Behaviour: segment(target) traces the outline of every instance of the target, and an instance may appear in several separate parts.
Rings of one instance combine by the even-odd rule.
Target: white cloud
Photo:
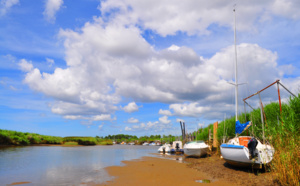
[[[100,114],[102,115],[97,115],[93,117],[93,120],[96,121],[107,121],[116,120],[116,118],[111,118],[111,115],[109,114]]]
[[[147,131],[162,132],[166,132],[171,130],[172,128],[172,124],[170,120],[169,121],[167,116],[164,116],[159,118],[159,121],[149,121],[146,123],[143,122],[138,125],[134,125],[131,127],[126,126],[125,129],[127,131]]]
[[[28,60],[22,59],[21,59],[18,65],[19,65],[22,71],[26,72],[30,72],[33,68],[33,67],[32,63],[27,61]]]
[[[51,66],[55,64],[55,63],[53,59],[47,58],[46,57],[46,61],[49,67],[53,67]]]
[[[132,129],[131,128],[126,126],[125,129],[125,131],[131,131]]]
[[[160,109],[159,112],[159,114],[168,116],[172,116],[172,113],[168,110],[164,110]]]
[[[63,3],[63,0],[47,0],[45,9],[43,13],[46,19],[50,22],[55,22],[56,17],[55,16],[56,12],[60,9]]]
[[[230,1],[217,0],[209,2],[205,0],[187,1],[176,0],[171,3],[169,1],[153,0],[144,1],[124,0],[109,0],[101,3],[100,9],[103,15],[119,9],[119,14],[114,14],[114,20],[117,22],[121,22],[125,25],[138,23],[142,25],[143,29],[151,29],[163,36],[170,35],[174,35],[179,31],[188,33],[189,35],[196,34],[209,34],[210,32],[208,28],[211,24],[217,24],[221,26],[229,26],[233,24],[233,8],[234,2]],[[256,20],[260,20],[268,14],[284,16],[290,18],[299,19],[300,15],[299,11],[300,5],[299,0],[271,0],[259,1],[239,1],[236,6],[239,23],[238,29],[243,30],[253,30]]]
[[[0,16],[4,16],[11,8],[12,7],[15,5],[19,4],[19,0],[1,0],[0,3]]]
[[[128,113],[130,113],[135,112],[139,110],[139,108],[136,104],[135,102],[130,102],[128,105],[123,108],[124,111]]]
[[[57,101],[51,105],[53,112],[62,115],[109,114],[117,110],[117,105],[123,97],[139,101],[171,103],[169,110],[160,110],[159,114],[169,115],[173,110],[173,115],[198,117],[209,111],[211,106],[206,103],[229,105],[233,87],[226,82],[233,78],[233,46],[226,47],[210,58],[203,61],[191,48],[181,47],[176,51],[163,50],[154,52],[139,35],[134,28],[99,27],[98,23],[85,25],[81,34],[71,31],[62,31],[61,35],[65,35],[66,59],[69,68],[64,69],[56,68],[53,74],[42,73],[36,68],[27,73],[25,81],[31,88],[52,97]],[[240,76],[240,82],[249,82],[249,90],[266,82],[271,82],[281,76],[278,70],[276,53],[262,48],[255,44],[244,44],[238,45],[239,71],[243,71]],[[114,35],[122,34],[121,29],[125,29],[124,32],[132,37],[131,41],[119,41],[119,47],[109,45],[109,38],[115,39]],[[140,108],[134,101],[123,108],[128,113],[136,111]],[[186,104],[175,103],[187,100]],[[184,59],[190,59],[190,63],[186,63]],[[136,38],[136,45],[131,45]],[[105,32],[105,37],[99,37]],[[169,52],[174,53],[175,59]],[[93,35],[98,37],[89,38]],[[109,33],[106,29],[111,29]],[[137,52],[132,54],[132,50]]]
[[[185,122],[183,119],[178,118],[177,117],[176,122]]]
[[[174,115],[185,116],[200,117],[202,113],[206,112],[210,110],[210,108],[201,106],[196,102],[188,104],[172,104],[168,107],[173,110],[174,114]]]
[[[100,130],[102,130],[103,126],[104,125],[99,125],[98,128]]]
[[[170,119],[169,121],[167,116],[162,116],[164,117],[160,117],[159,120],[162,124],[168,124],[172,121]]]
[[[139,2],[133,2],[131,12],[127,12],[127,1],[106,1],[101,3],[101,10],[105,13],[117,5],[126,7],[121,9],[121,14],[116,13],[108,20],[104,21],[100,18],[95,18],[93,22],[87,22],[82,28],[75,31],[71,30],[60,30],[59,35],[64,41],[66,69],[56,68],[53,73],[44,73],[25,62],[22,68],[27,71],[24,82],[28,84],[33,90],[41,92],[55,100],[50,106],[53,112],[64,116],[71,115],[88,115],[98,117],[97,115],[110,115],[120,108],[121,100],[134,100],[121,109],[129,113],[140,110],[136,102],[159,102],[170,104],[169,110],[159,110],[159,114],[167,116],[173,115],[180,116],[203,117],[219,117],[221,111],[230,111],[233,104],[231,99],[233,87],[226,82],[234,78],[233,64],[234,58],[233,46],[226,47],[215,53],[212,57],[204,59],[193,49],[186,46],[173,46],[160,50],[155,50],[142,36],[142,30],[134,24],[137,17],[141,17],[140,21],[144,21],[143,25],[157,31],[161,34],[171,34],[181,29],[189,33],[202,32],[215,20],[225,20],[216,23],[229,24],[229,20],[226,16],[222,18],[222,12],[229,6],[226,2],[224,8],[219,9],[220,14],[212,14],[214,18],[207,18],[203,27],[197,28],[192,24],[199,15],[193,15],[194,9],[189,3],[179,2],[166,9],[167,13],[160,22],[155,22],[159,14],[151,14],[155,9],[151,2],[145,12],[140,12]],[[284,73],[278,70],[277,59],[277,53],[263,48],[256,44],[243,43],[238,45],[239,82],[248,82],[248,88],[252,93],[267,82],[272,82],[276,79],[283,77]],[[188,24],[192,27],[185,26],[181,27],[181,23],[169,28],[164,22],[174,10],[171,9],[174,5],[178,11],[176,17],[192,10],[181,18],[189,16],[194,20]],[[202,9],[205,14],[216,6],[220,6],[220,1],[215,3],[208,3],[208,10]],[[231,24],[232,15],[231,7],[228,15]],[[164,7],[164,2],[159,1],[157,7]],[[159,124],[151,123],[147,124],[149,128]],[[183,5],[182,11],[176,6],[178,5]],[[129,15],[124,17],[123,11]],[[248,9],[245,13],[252,14]],[[196,7],[201,6],[196,3]],[[149,15],[144,15],[147,11]],[[124,25],[125,21],[129,24]],[[294,68],[290,65],[289,69]],[[106,119],[111,120],[110,116]]]
[[[140,121],[138,119],[131,117],[133,118],[128,119],[128,121],[126,122],[131,123],[138,123]]]
[[[88,119],[80,115],[65,115],[64,118],[67,119],[73,120],[84,119]]]
[[[287,17],[294,19],[299,19],[300,17],[299,6],[300,8],[300,2],[297,0],[275,0],[271,7],[271,9],[275,14]]]

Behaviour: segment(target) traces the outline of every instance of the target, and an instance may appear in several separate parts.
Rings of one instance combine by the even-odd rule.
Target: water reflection
[[[78,185],[91,182],[96,183],[101,183],[113,179],[105,172],[104,167],[117,165],[122,165],[121,161],[128,160],[137,159],[143,156],[156,156],[150,153],[156,152],[157,147],[153,146],[143,146],[116,145],[112,146],[63,147],[59,146],[38,146],[22,147],[0,148],[0,176],[1,184],[10,184],[16,182],[32,182],[27,185]]]

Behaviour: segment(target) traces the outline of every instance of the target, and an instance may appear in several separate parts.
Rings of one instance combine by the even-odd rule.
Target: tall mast
[[[236,40],[236,19],[235,8],[233,9],[234,13],[234,40],[235,56],[235,109],[236,121],[238,121],[238,82],[237,75],[238,77],[237,70],[237,55]]]

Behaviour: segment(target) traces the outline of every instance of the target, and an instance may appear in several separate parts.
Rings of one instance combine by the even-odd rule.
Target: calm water
[[[101,183],[113,179],[112,177],[108,175],[104,169],[105,167],[117,165],[122,165],[121,161],[128,160],[137,159],[143,156],[156,156],[150,153],[156,153],[158,148],[157,146],[143,146],[137,145],[133,146],[129,145],[114,145],[112,146],[93,146],[71,147],[49,146],[14,147],[4,148],[0,148],[0,185],[5,185],[17,182],[32,182],[26,185],[79,185],[90,182],[97,183]]]

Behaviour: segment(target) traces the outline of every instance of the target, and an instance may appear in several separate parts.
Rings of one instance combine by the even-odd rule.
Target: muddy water
[[[128,160],[137,159],[143,156],[155,156],[154,154],[159,147],[153,146],[145,146],[116,145],[112,146],[87,146],[73,147],[51,146],[12,147],[4,148],[0,148],[0,181],[1,185],[4,185],[16,183],[27,183],[24,185],[78,185],[91,182],[96,183],[102,183],[112,179],[105,170],[104,168],[110,166],[117,166],[122,164],[121,161]]]

